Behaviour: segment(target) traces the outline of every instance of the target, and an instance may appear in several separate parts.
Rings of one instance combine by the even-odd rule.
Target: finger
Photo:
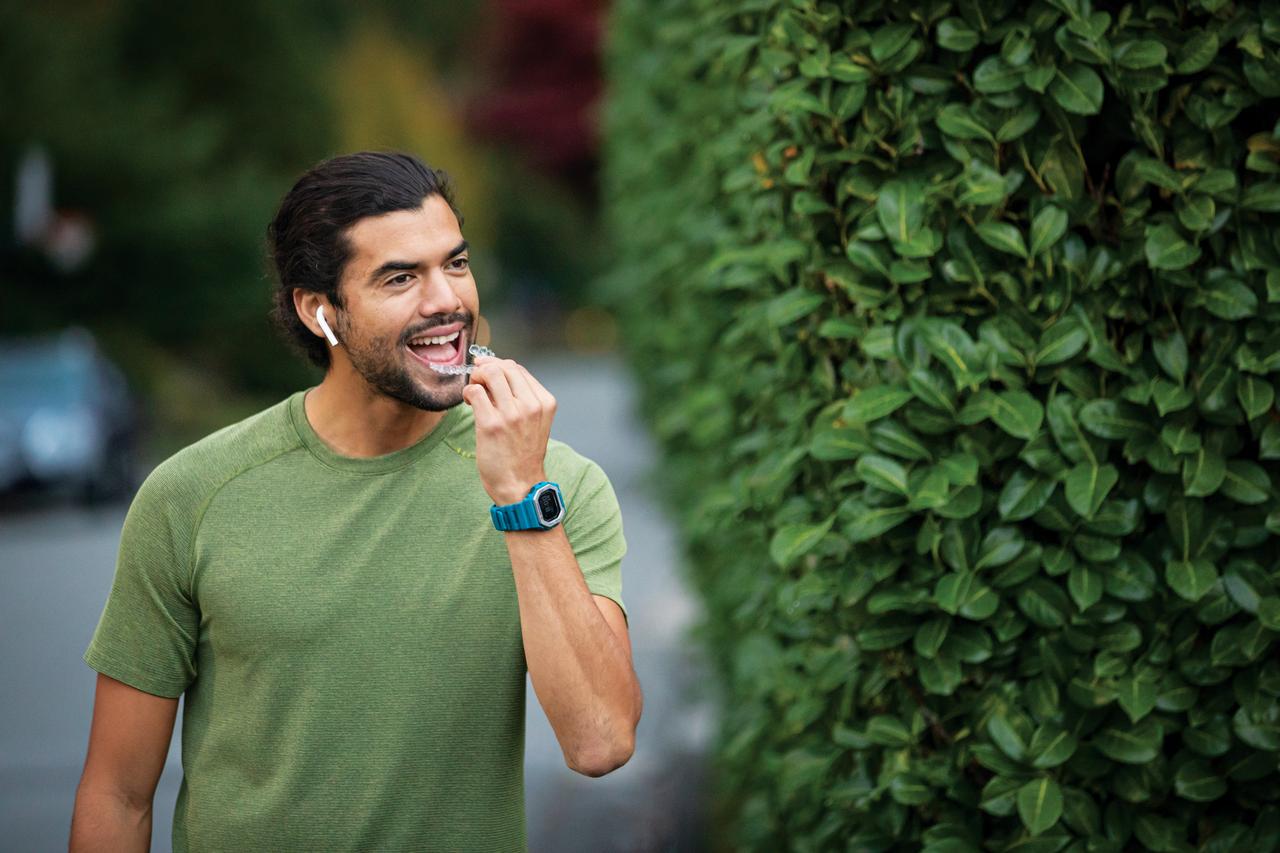
[[[512,410],[515,406],[515,397],[506,376],[496,359],[492,362],[486,361],[471,373],[471,383],[483,386],[489,393],[497,409],[502,410]]]
[[[463,391],[463,400],[472,407],[475,416],[475,420],[478,425],[485,426],[495,421],[497,416],[494,404],[486,390],[481,384],[468,384]]]
[[[535,390],[530,383],[528,372],[523,366],[512,360],[503,360],[502,365],[503,371],[514,394],[517,399],[527,403],[534,403],[539,399]]]
[[[521,364],[520,368],[526,381],[538,399],[545,407],[554,409],[555,405],[555,397]]]

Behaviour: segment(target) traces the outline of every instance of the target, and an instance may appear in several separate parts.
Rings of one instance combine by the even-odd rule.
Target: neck
[[[378,393],[369,387],[359,375],[349,368],[344,370],[335,364],[329,369],[320,385],[308,392],[304,399],[304,409],[311,427],[324,442],[337,453],[352,457],[372,457],[388,454],[415,444],[434,429],[445,416],[445,412],[425,411]]]

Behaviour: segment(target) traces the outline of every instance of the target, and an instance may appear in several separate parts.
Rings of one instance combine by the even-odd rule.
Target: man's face
[[[346,233],[352,252],[339,284],[345,307],[337,312],[335,331],[352,366],[374,391],[423,410],[442,411],[461,403],[466,376],[439,374],[427,363],[460,364],[471,361],[466,348],[473,343],[478,296],[469,264],[469,253],[454,213],[440,196],[430,196],[417,209],[398,211],[357,221]],[[423,340],[428,337],[448,337],[458,332],[453,338],[436,344]]]

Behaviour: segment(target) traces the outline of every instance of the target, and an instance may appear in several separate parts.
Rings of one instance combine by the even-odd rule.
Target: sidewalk
[[[623,596],[629,610],[634,663],[646,698],[635,753],[628,765],[601,779],[590,779],[568,771],[547,721],[529,688],[526,745],[526,807],[530,851],[601,853],[608,851],[690,851],[700,849],[707,776],[702,758],[714,724],[710,703],[698,697],[709,682],[685,634],[697,616],[697,603],[680,578],[676,537],[649,488],[658,466],[650,441],[635,417],[631,384],[623,366],[613,359],[531,359],[526,366],[558,400],[553,436],[600,464],[609,476],[622,507],[628,552],[623,562]]]

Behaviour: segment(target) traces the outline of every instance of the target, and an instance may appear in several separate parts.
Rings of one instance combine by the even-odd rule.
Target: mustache
[[[464,323],[464,328],[468,333],[472,330],[474,323],[474,315],[468,311],[462,311],[447,315],[440,315],[423,325],[406,333],[402,338],[405,343],[414,338],[429,333],[438,328],[460,322]]]

